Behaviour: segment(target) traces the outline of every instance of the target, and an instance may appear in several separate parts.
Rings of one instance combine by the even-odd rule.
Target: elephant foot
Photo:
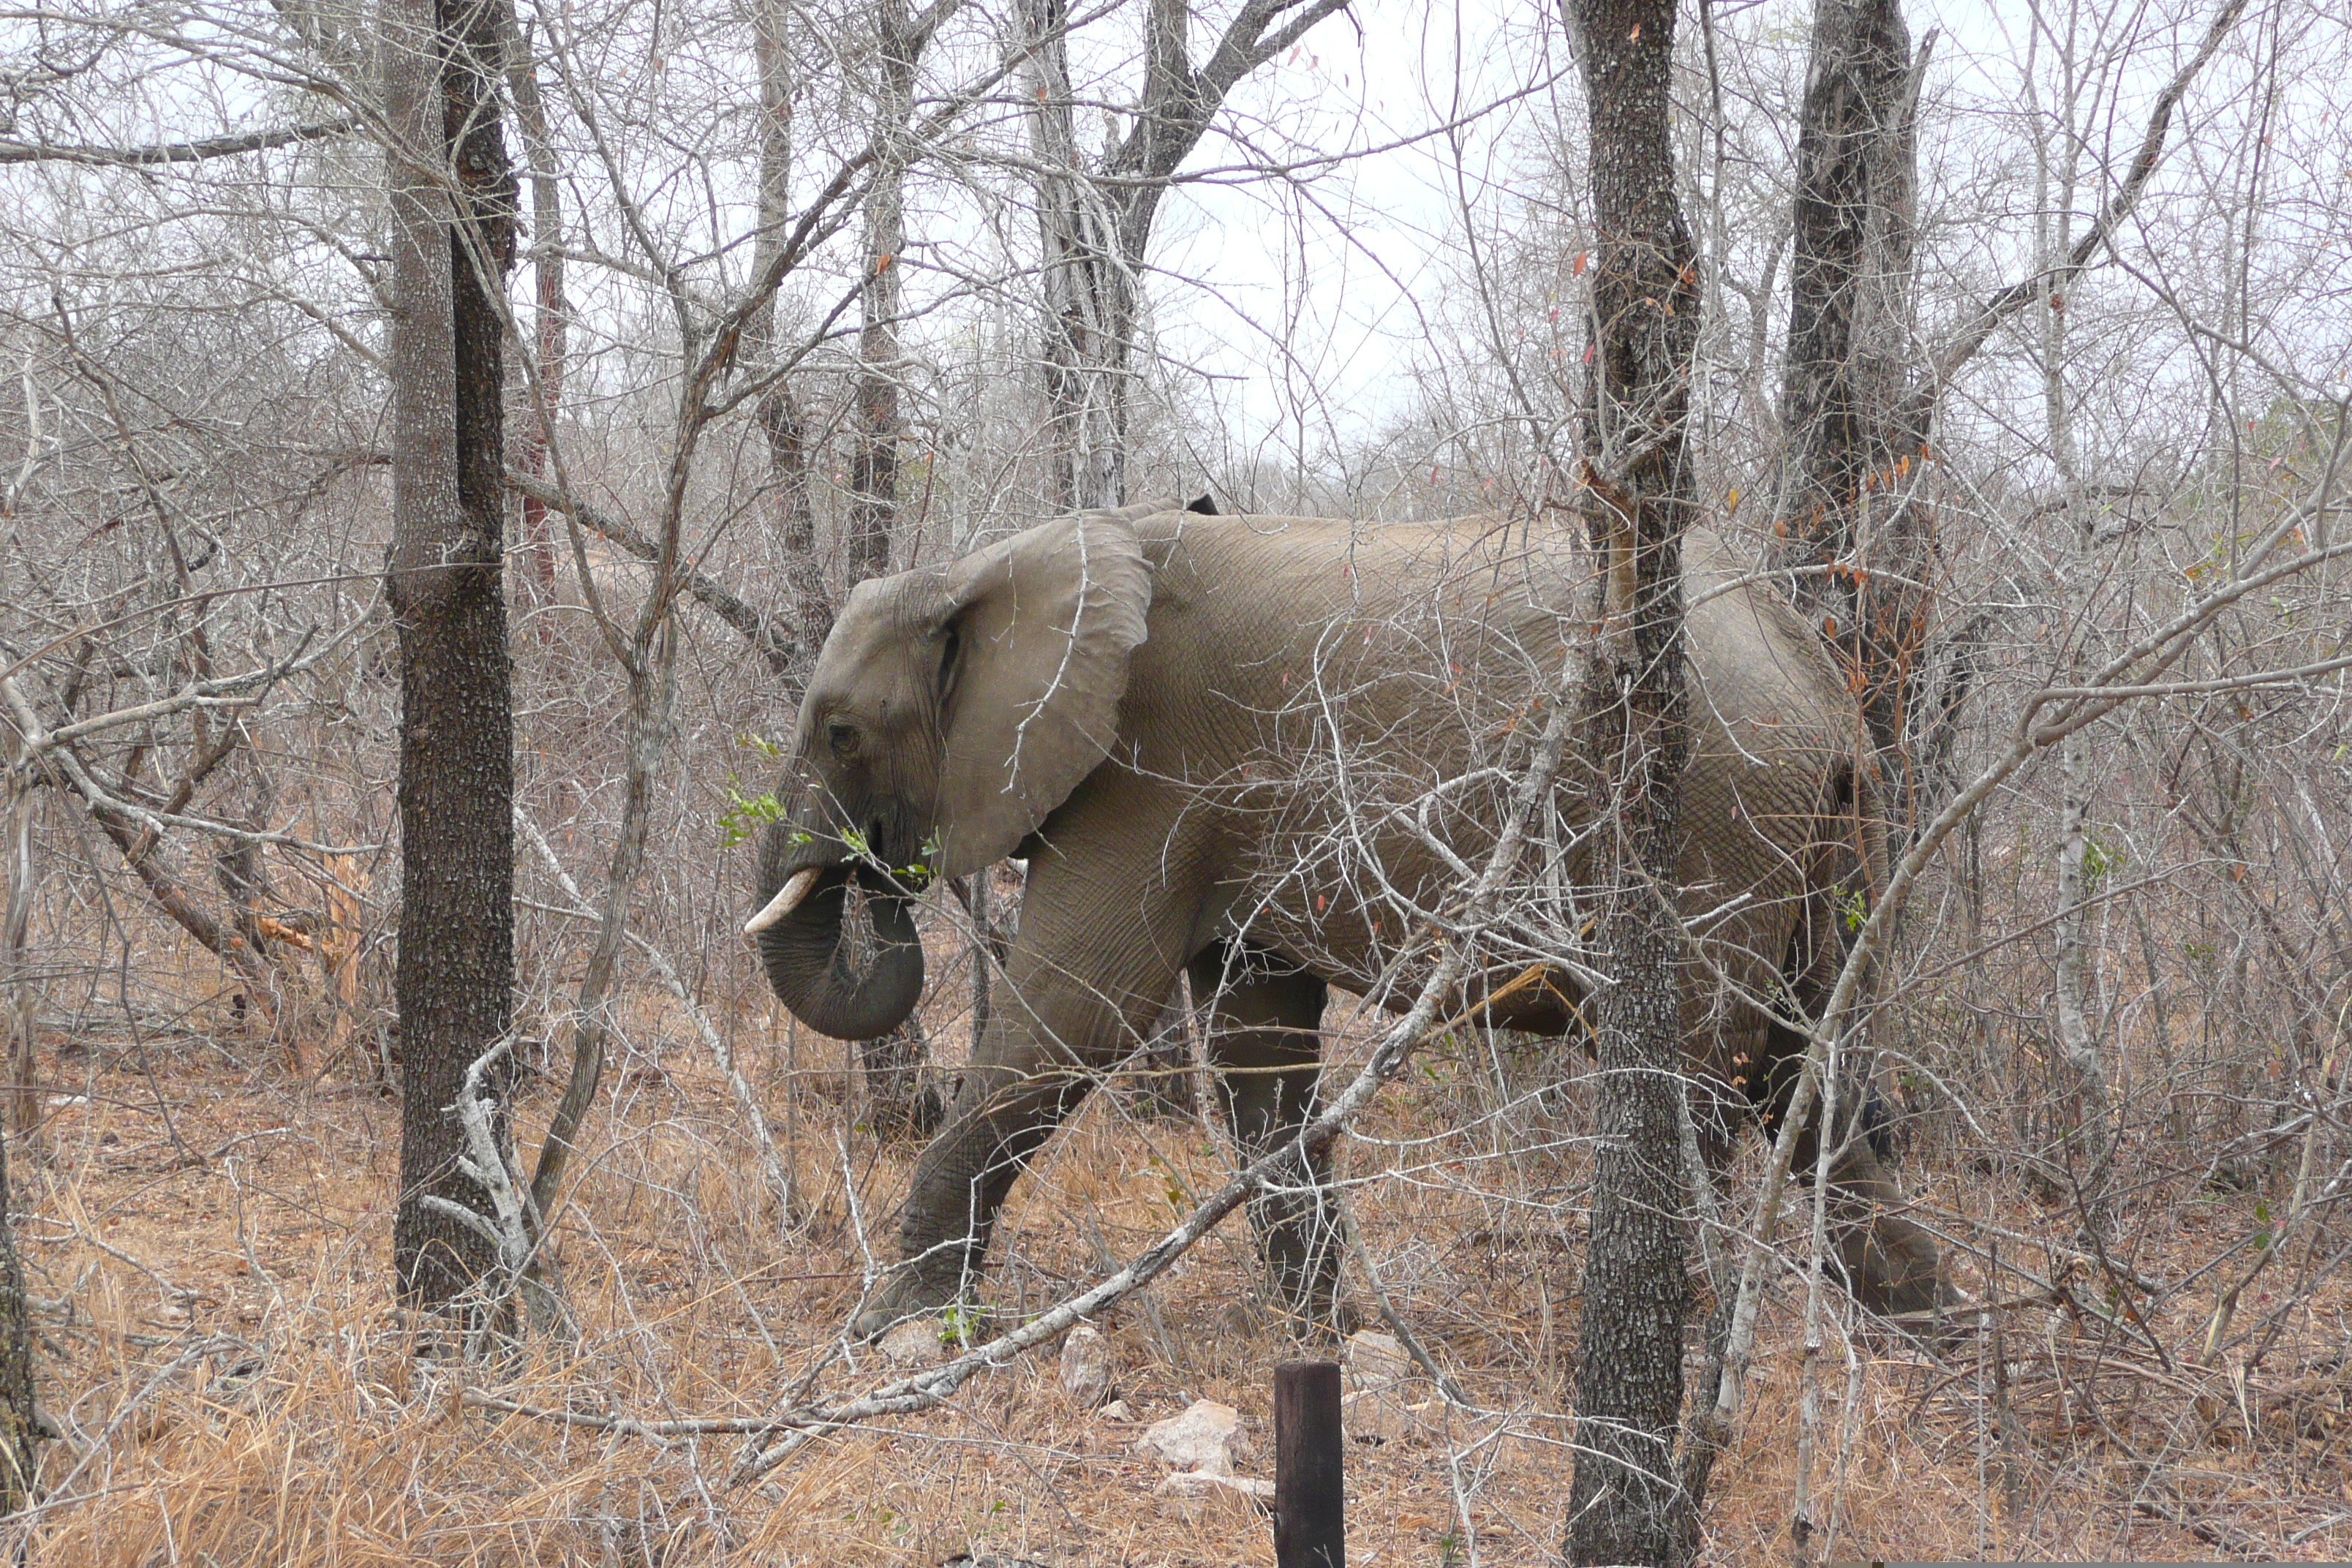
[[[866,1306],[852,1322],[852,1337],[866,1342],[877,1340],[902,1321],[942,1315],[959,1302],[960,1292],[952,1282],[942,1285],[902,1266],[884,1275]]]

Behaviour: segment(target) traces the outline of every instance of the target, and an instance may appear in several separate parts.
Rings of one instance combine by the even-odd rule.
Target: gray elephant
[[[966,876],[1010,855],[1028,859],[1028,885],[999,1001],[940,1133],[920,1155],[901,1219],[901,1259],[858,1324],[866,1333],[960,1300],[978,1274],[995,1215],[1025,1161],[1155,1018],[1181,971],[1208,1006],[1208,1052],[1234,1137],[1252,1157],[1280,1145],[1316,1107],[1320,1021],[1331,984],[1403,1006],[1427,973],[1425,932],[1490,847],[1517,772],[1513,736],[1589,643],[1587,552],[1568,528],[1486,517],[1379,527],[1317,518],[1203,516],[1195,505],[1087,513],[1045,523],[960,560],[859,584],[824,646],[800,711],[787,813],[762,840],[752,933],[776,994],[808,1026],[841,1038],[879,1036],[916,1006],[923,978],[908,898],[924,878]],[[1741,1115],[1785,1107],[1804,1037],[1782,1021],[1819,1006],[1842,959],[1841,931],[1869,853],[1870,803],[1850,698],[1817,637],[1709,535],[1686,541],[1692,742],[1683,804],[1685,1023],[1701,1143],[1719,1161]],[[1514,921],[1460,998],[1509,1029],[1569,1035],[1595,973],[1574,956],[1592,923],[1589,841],[1609,826],[1589,763],[1563,772],[1513,890]],[[1832,1170],[1839,1257],[1856,1298],[1878,1312],[1932,1315],[1952,1300],[1933,1243],[1906,1218],[1879,1142],[1848,1121]],[[1338,1267],[1318,1167],[1251,1209],[1276,1285],[1297,1311],[1330,1321]]]

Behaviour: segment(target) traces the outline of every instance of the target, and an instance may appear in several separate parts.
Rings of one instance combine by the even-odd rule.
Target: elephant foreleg
[[[1189,966],[1194,997],[1208,1008],[1207,1057],[1218,1079],[1218,1095],[1244,1160],[1254,1161],[1290,1142],[1315,1110],[1319,1075],[1320,1022],[1328,994],[1324,981],[1263,954],[1213,948]],[[1252,1201],[1248,1212],[1277,1302],[1313,1324],[1333,1324],[1342,1237],[1336,1206],[1330,1198],[1328,1150],[1317,1152],[1303,1166],[1277,1173],[1274,1187]]]
[[[940,1310],[967,1296],[983,1264],[998,1213],[1026,1163],[1081,1101],[1096,1080],[1096,1073],[1082,1068],[980,1061],[963,1074],[944,1127],[919,1158],[900,1222],[900,1264],[885,1278],[868,1309],[857,1319],[857,1332],[871,1337],[902,1318]]]

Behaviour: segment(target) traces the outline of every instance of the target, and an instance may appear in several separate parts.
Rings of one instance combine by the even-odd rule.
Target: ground
[[[1244,1473],[1271,1477],[1271,1369],[1302,1350],[1262,1306],[1239,1220],[1105,1322],[1130,1422],[1074,1408],[1047,1354],[981,1375],[944,1406],[824,1440],[752,1486],[731,1480],[740,1436],[624,1436],[551,1414],[661,1420],[761,1415],[803,1386],[839,1393],[893,1376],[868,1350],[836,1345],[914,1152],[867,1134],[840,1046],[790,1035],[750,1010],[729,1026],[796,1190],[786,1213],[727,1087],[687,1027],[649,1003],[584,1142],[560,1249],[577,1336],[474,1363],[435,1354],[387,1290],[397,1102],[366,1079],[299,1086],[268,1041],[45,1040],[43,1127],[9,1149],[44,1349],[42,1404],[66,1436],[47,1448],[27,1560],[40,1563],[701,1563],[936,1565],[963,1552],[1052,1565],[1272,1563],[1269,1525],[1247,1505],[1158,1497],[1162,1468],[1133,1452],[1142,1425],[1209,1397],[1240,1408],[1256,1442]],[[2099,1314],[2132,1299],[2086,1270],[2060,1216],[1998,1170],[1925,1168],[1915,1153],[1903,1173],[1932,1214],[1968,1215],[2030,1238],[2001,1245],[2056,1294],[2008,1279],[1999,1291],[2006,1376],[1967,1340],[1938,1359],[1887,1335],[1828,1329],[1811,1461],[1819,1556],[2335,1559],[2352,1554],[2343,1289],[2291,1246],[2246,1294],[2240,1321],[2277,1327],[2251,1373],[2244,1350],[2210,1369],[2191,1359],[2220,1281],[2242,1272],[2279,1193],[2201,1191],[2138,1202],[2129,1268],[2177,1290],[2144,1332]],[[1399,1310],[1462,1380],[1479,1411],[1429,1405],[1421,1432],[1348,1456],[1351,1564],[1530,1564],[1554,1561],[1565,1497],[1583,1165],[1576,1094],[1528,1098],[1544,1066],[1506,1059],[1471,1040],[1440,1048],[1344,1153],[1367,1250]],[[996,1321],[1034,1310],[1155,1237],[1223,1171],[1227,1152],[1203,1121],[1138,1116],[1100,1095],[1020,1190],[990,1289]],[[1769,1301],[1748,1406],[1706,1512],[1708,1563],[1784,1561],[1801,1425],[1801,1289],[1792,1278]],[[537,1083],[519,1111],[527,1152],[555,1093]],[[548,1414],[509,1415],[467,1402],[468,1388]],[[1981,1292],[1981,1263],[1962,1258],[1962,1282]]]

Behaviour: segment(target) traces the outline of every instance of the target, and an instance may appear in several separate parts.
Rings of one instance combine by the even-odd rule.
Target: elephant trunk
[[[757,948],[774,993],[801,1022],[826,1036],[847,1040],[877,1039],[896,1028],[912,1013],[921,994],[925,963],[908,899],[864,868],[821,858],[832,847],[779,823],[770,827],[761,846],[759,890],[762,913],[752,921]],[[798,878],[802,895],[786,910],[773,909],[779,894]]]

